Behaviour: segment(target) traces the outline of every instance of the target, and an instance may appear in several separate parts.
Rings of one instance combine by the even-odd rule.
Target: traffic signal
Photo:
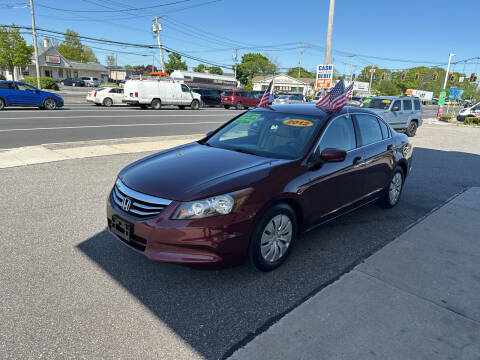
[[[401,75],[401,80],[405,80],[406,76],[406,74],[404,71]]]
[[[419,78],[420,73],[419,75],[419,73],[415,73],[415,80],[418,80]]]
[[[477,82],[478,77],[477,76],[475,73],[472,73],[470,77],[470,82]]]
[[[455,79],[455,77],[453,73],[449,73],[449,81],[454,81]]]
[[[438,76],[438,72],[434,72],[433,75],[433,76],[432,80],[435,81],[437,80]]]
[[[386,75],[384,71],[381,76],[381,80],[385,80]]]

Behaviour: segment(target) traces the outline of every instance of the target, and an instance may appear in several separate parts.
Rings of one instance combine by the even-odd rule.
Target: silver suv
[[[100,86],[100,82],[98,78],[94,77],[81,77],[81,79],[85,82],[86,86],[92,87],[96,87]]]
[[[416,133],[418,127],[422,125],[422,104],[418,97],[396,96],[382,96],[380,97],[370,97],[363,100],[361,107],[369,109],[377,113],[396,130],[405,132],[408,136],[413,137]]]

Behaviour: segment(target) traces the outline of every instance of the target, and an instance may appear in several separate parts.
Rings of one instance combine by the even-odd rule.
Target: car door
[[[191,93],[190,89],[187,85],[183,84],[181,84],[181,105],[190,105],[193,99],[193,95]]]
[[[347,151],[345,160],[341,162],[325,162],[317,169],[311,170],[309,183],[303,186],[304,190],[303,195],[306,200],[309,214],[305,214],[309,223],[318,223],[331,217],[335,217],[348,207],[362,199],[364,195],[363,172],[363,167],[359,165],[363,160],[363,150],[357,147],[357,138],[352,117],[349,115],[341,115],[331,120],[320,139],[315,151],[321,152],[329,147]]]
[[[109,93],[112,99],[114,104],[120,104],[122,103],[123,95],[123,89],[119,88],[112,88]]]
[[[3,82],[1,83],[0,84],[0,93],[6,102],[6,106],[7,105],[15,104],[15,101],[18,96],[18,91],[16,88],[15,84],[11,82]]]
[[[401,100],[395,100],[391,106],[389,111],[386,112],[382,114],[382,116],[385,120],[388,123],[394,128],[401,128],[405,122],[402,120],[403,114]]]
[[[402,118],[404,127],[406,128],[413,117],[414,113],[411,99],[404,99],[403,101],[402,99],[403,111],[403,116]]]
[[[373,115],[367,114],[354,114],[357,128],[359,130],[360,140],[364,154],[364,158],[362,163],[365,173],[365,196],[375,195],[384,189],[390,177],[394,164],[393,143],[389,129],[384,122]]]
[[[41,105],[41,96],[39,92],[37,94],[37,89],[30,85],[23,83],[19,82],[15,84],[18,91],[18,99],[17,103],[19,104],[32,105]]]

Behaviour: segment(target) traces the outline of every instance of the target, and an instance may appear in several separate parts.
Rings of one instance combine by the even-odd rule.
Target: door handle
[[[362,157],[358,156],[353,159],[353,164],[355,165],[359,165],[360,161],[361,163]]]

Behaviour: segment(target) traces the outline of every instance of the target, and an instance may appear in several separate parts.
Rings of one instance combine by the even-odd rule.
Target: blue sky
[[[206,4],[209,0],[185,0],[179,4],[126,12],[111,11],[165,4],[180,0],[149,0],[145,1],[113,0],[100,1],[94,0],[61,1],[57,0],[35,0],[37,27],[61,31],[70,28],[85,36],[137,43],[157,44],[151,32],[152,19],[156,15],[164,15],[162,37],[164,45],[179,51],[222,64],[233,64],[232,55],[234,47],[259,47],[251,49],[239,49],[239,56],[247,52],[260,52],[268,56],[282,68],[292,67],[298,65],[300,41],[312,45],[304,50],[303,64],[308,70],[323,62],[328,13],[329,0],[271,1],[236,0],[219,0]],[[453,61],[479,56],[477,18],[480,13],[480,0],[460,0],[461,6],[453,7],[454,2],[443,0],[336,0],[332,45],[335,68],[341,73],[349,71],[349,54],[357,54],[353,61],[356,73],[367,65],[372,64],[393,69],[401,69],[422,64],[371,58],[377,57],[418,61],[428,65],[447,63],[449,51],[457,54]],[[105,63],[105,55],[118,51],[118,64],[149,64],[152,60],[152,50],[110,46],[85,42],[85,44],[103,48],[94,50],[99,60]],[[28,0],[0,0],[0,24],[31,25],[29,9],[21,7]],[[480,66],[473,62],[455,65],[454,71],[480,72]],[[47,7],[89,12],[59,11]],[[196,65],[197,61],[187,60],[189,67]],[[31,36],[25,35],[27,41],[31,43]],[[158,50],[155,61],[159,62]]]

